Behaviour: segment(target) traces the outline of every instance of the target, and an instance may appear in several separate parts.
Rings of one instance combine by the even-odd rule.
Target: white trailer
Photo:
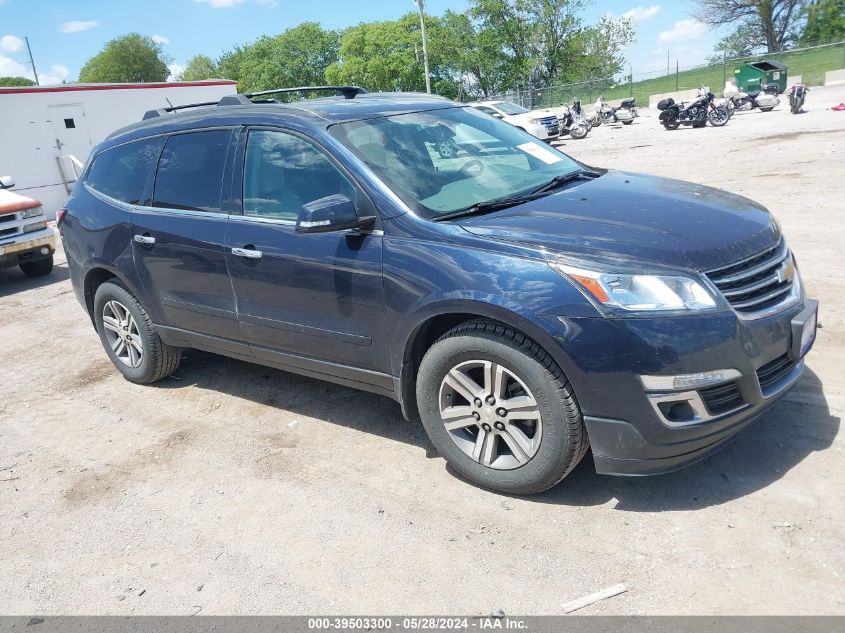
[[[132,84],[86,84],[0,88],[0,176],[10,176],[15,180],[17,192],[40,201],[50,216],[65,203],[79,170],[94,146],[115,130],[141,120],[145,112],[155,109],[192,103],[217,101],[224,96],[236,93],[236,82],[229,80],[204,80],[206,81]]]

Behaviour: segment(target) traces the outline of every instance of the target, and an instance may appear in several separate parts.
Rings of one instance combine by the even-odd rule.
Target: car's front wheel
[[[105,282],[100,285],[95,293],[94,306],[94,318],[96,327],[104,348],[110,359],[128,381],[142,384],[152,383],[169,375],[178,368],[181,356],[180,350],[164,344],[155,329],[149,316],[140,303],[123,284],[116,280]]]
[[[432,443],[456,472],[465,478],[484,487],[511,494],[534,494],[550,488],[563,479],[580,461],[589,446],[580,410],[569,383],[553,359],[531,339],[504,325],[489,321],[471,321],[458,326],[441,337],[427,352],[421,362],[417,379],[417,399],[422,422]]]

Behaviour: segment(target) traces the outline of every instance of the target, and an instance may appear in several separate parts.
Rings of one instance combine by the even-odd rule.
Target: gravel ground
[[[459,613],[560,614],[566,601],[623,581],[630,591],[579,611],[585,614],[845,614],[845,498],[840,421],[845,400],[845,282],[842,277],[845,199],[845,114],[825,109],[845,98],[845,87],[810,91],[805,114],[793,117],[783,105],[773,113],[738,113],[725,128],[663,130],[649,110],[631,126],[600,127],[582,141],[564,141],[565,150],[588,163],[682,178],[738,192],[762,202],[777,214],[801,265],[809,294],[820,299],[822,328],[804,378],[773,411],[720,453],[682,472],[642,480],[596,476],[589,456],[564,483],[536,498],[512,498],[476,489],[451,475],[418,426],[403,420],[396,404],[384,398],[208,354],[189,352],[175,377],[145,388],[125,382],[108,362],[93,329],[74,298],[64,264],[47,278],[33,282],[14,269],[0,274],[0,614],[160,614]]]

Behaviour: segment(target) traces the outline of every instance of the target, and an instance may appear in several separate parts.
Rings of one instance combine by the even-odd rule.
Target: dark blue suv
[[[367,94],[356,88],[332,87],[336,95],[281,104],[264,93],[226,97],[218,103],[150,112],[142,122],[114,133],[94,150],[59,222],[76,294],[89,315],[111,360],[128,380],[142,384],[160,380],[177,368],[183,348],[198,348],[363,389],[396,399],[407,419],[420,418],[434,446],[459,474],[485,487],[518,494],[538,493],[562,480],[591,448],[598,473],[636,475],[666,472],[705,457],[762,414],[799,378],[815,335],[817,302],[806,298],[794,259],[773,216],[759,204],[722,191],[680,181],[588,167],[500,120],[440,97],[412,94]]]

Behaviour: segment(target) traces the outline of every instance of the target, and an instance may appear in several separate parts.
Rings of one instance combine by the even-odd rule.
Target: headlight
[[[24,210],[21,215],[22,219],[27,219],[41,215],[44,213],[42,206],[36,207]]]
[[[45,228],[48,226],[48,222],[46,220],[44,221],[38,222],[26,225],[25,224],[23,228],[23,232],[26,233],[37,231]]]
[[[694,278],[676,275],[663,275],[610,273],[579,268],[556,261],[550,263],[553,269],[577,284],[592,298],[604,305],[616,307],[628,311],[696,311],[716,308],[716,301],[712,294]]]

